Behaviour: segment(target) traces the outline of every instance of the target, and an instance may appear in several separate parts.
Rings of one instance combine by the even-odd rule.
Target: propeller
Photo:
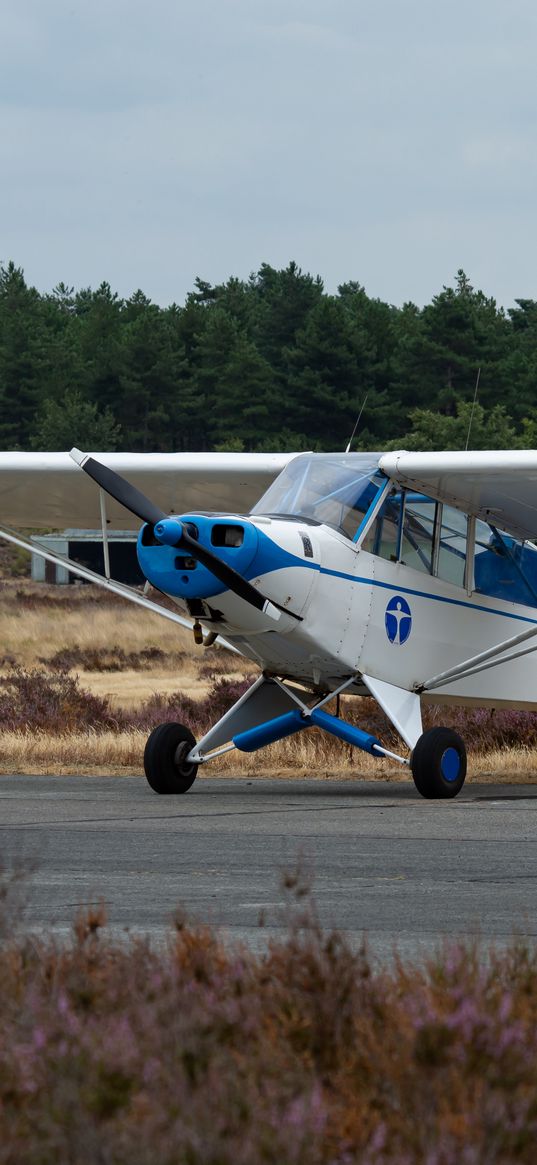
[[[190,532],[187,524],[174,517],[169,517],[140,491],[117,473],[87,454],[73,447],[70,453],[71,458],[108,494],[143,521],[154,527],[155,535],[161,543],[186,550],[212,573],[222,583],[239,597],[275,620],[279,620],[283,611],[301,622],[300,617],[274,603],[267,598],[232,567],[199,542]]]
[[[117,473],[90,456],[73,447],[70,453],[70,457],[106,492],[141,520],[153,526],[166,518],[166,514],[155,505],[143,494]]]

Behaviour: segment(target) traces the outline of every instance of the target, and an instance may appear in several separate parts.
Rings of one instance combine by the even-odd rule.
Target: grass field
[[[89,586],[51,587],[18,580],[0,582],[0,713],[1,731],[0,772],[127,774],[141,773],[144,744],[151,727],[162,720],[185,718],[198,737],[216,717],[215,711],[234,701],[248,676],[256,673],[251,663],[222,649],[196,647],[190,632]],[[376,760],[314,729],[290,738],[255,755],[233,752],[199,773],[210,775],[333,776],[350,779],[408,779],[408,770],[392,762]],[[477,713],[439,707],[425,710],[425,723],[450,723],[464,735],[469,746],[469,775],[484,780],[502,779],[537,782],[537,717],[529,713]],[[371,700],[344,702],[345,715],[378,734],[396,752],[402,745]]]

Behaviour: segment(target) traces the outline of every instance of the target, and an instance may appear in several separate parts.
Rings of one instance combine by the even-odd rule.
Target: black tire
[[[467,766],[466,750],[464,742],[456,732],[446,727],[435,727],[424,732],[417,742],[411,757],[411,766],[413,778],[418,791],[424,798],[453,798],[459,793],[465,781]]]
[[[144,769],[147,780],[152,789],[159,794],[182,794],[188,791],[197,776],[198,764],[187,764],[184,759],[196,742],[190,730],[183,725],[171,722],[159,725],[151,733],[146,744],[144,754]]]

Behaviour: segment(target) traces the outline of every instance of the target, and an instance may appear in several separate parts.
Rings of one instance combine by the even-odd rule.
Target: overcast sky
[[[182,302],[196,275],[213,282],[248,274],[263,262],[282,267],[294,258],[303,269],[321,274],[329,291],[354,278],[371,294],[398,305],[409,299],[423,305],[463,267],[474,283],[508,307],[516,297],[537,297],[537,5],[536,0],[188,0],[3,0],[0,9],[0,260],[13,259],[42,291],[62,281],[77,288],[107,281],[125,297],[139,286],[158,303]]]

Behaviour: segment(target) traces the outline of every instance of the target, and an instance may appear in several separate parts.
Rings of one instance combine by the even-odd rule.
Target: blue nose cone
[[[175,546],[179,543],[182,533],[182,524],[174,518],[166,518],[155,525],[154,530],[155,536],[162,545]]]
[[[245,577],[251,577],[251,566],[258,550],[258,531],[247,519],[225,516],[191,515],[164,518],[153,527],[147,525],[143,527],[138,538],[137,555],[142,572],[153,585],[167,594],[185,599],[207,598],[223,594],[227,588],[211,571],[197,560],[192,547],[184,548],[180,544],[183,527],[190,533],[195,533],[200,544]]]

